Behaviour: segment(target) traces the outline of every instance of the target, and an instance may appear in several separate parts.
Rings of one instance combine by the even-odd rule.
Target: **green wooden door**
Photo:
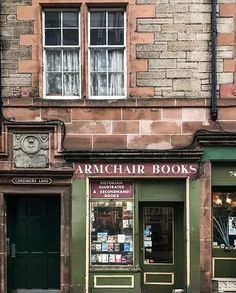
[[[20,289],[30,290],[35,289],[60,289],[60,199],[56,196],[19,196],[8,196],[7,203],[7,231],[8,253],[8,293],[14,292]]]
[[[171,293],[173,289],[184,289],[184,270],[185,266],[184,247],[183,225],[184,221],[183,203],[157,202],[142,203],[140,206],[141,221],[140,226],[140,250],[140,265],[142,272],[142,292],[155,293]]]

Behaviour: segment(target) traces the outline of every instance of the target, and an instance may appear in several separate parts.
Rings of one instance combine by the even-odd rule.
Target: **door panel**
[[[171,293],[173,289],[184,289],[184,269],[185,265],[184,260],[184,247],[183,226],[184,220],[183,207],[183,203],[165,203],[153,202],[151,203],[141,203],[140,208],[141,221],[140,228],[141,233],[140,246],[140,265],[142,272],[142,292],[154,293]]]
[[[9,244],[8,255],[8,292],[11,293],[15,290],[23,289],[27,290],[32,289],[60,289],[60,198],[56,196],[19,196],[8,196],[7,203],[7,236]]]

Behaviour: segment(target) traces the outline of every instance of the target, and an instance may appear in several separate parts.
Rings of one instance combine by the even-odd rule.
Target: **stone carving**
[[[13,135],[13,148],[14,164],[16,168],[47,168],[49,159],[49,134],[22,134],[18,133]]]

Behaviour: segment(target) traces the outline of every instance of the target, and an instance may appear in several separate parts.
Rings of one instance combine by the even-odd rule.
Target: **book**
[[[130,250],[130,243],[124,243],[124,252],[129,252]]]
[[[108,251],[113,251],[113,243],[108,243]]]
[[[115,257],[115,262],[117,263],[121,263],[121,254],[116,254]]]
[[[108,259],[109,263],[115,263],[115,254],[109,254],[109,255]]]
[[[101,249],[103,251],[108,251],[108,244],[104,242],[103,244],[102,242]]]
[[[97,235],[97,241],[102,242],[106,242],[107,240],[107,232],[98,232]]]
[[[114,245],[114,250],[115,252],[119,252],[120,250],[120,244],[116,243]]]

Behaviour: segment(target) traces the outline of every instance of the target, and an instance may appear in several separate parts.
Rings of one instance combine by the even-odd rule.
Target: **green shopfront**
[[[199,269],[200,253],[199,208],[200,204],[199,191],[199,165],[197,161],[187,162],[171,161],[151,163],[119,162],[112,163],[102,162],[89,163],[85,162],[76,164],[73,182],[72,209],[72,282],[73,292],[80,292],[101,293],[110,292],[157,293],[186,292],[199,292],[200,274]]]

